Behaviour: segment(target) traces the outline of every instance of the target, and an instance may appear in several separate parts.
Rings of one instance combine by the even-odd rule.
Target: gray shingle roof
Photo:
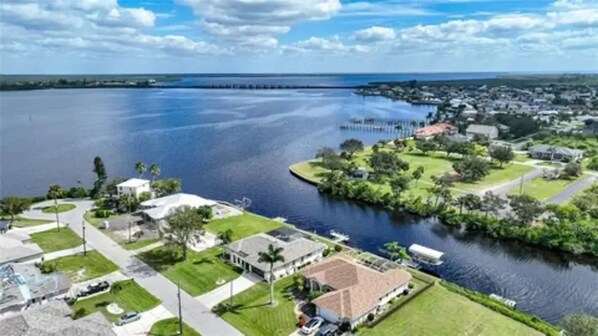
[[[470,124],[466,130],[466,133],[487,134],[494,132],[498,132],[498,128],[495,126],[486,125],[472,124],[471,126]]]
[[[532,152],[543,153],[551,153],[572,156],[583,154],[582,150],[567,148],[569,147],[563,147],[553,146],[545,144],[540,144],[529,148],[528,151],[534,153]]]
[[[77,320],[71,320],[71,310],[65,302],[61,301],[52,301],[41,306],[25,311],[19,315],[0,320],[0,335],[5,336],[115,336],[110,323],[99,312]]]
[[[235,252],[240,255],[244,256],[244,260],[251,265],[264,270],[265,264],[258,262],[259,257],[258,253],[267,250],[269,244],[283,248],[282,254],[286,262],[278,262],[274,264],[275,268],[319,250],[324,250],[326,246],[321,243],[312,241],[305,238],[300,238],[287,242],[278,239],[266,234],[261,233],[229,244],[228,249]]]

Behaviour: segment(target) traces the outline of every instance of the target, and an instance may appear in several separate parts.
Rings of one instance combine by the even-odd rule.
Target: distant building
[[[12,312],[17,312],[25,308],[67,293],[71,287],[71,282],[67,276],[61,273],[42,274],[40,270],[34,265],[29,263],[23,264],[7,264],[0,266],[0,314],[4,314]],[[0,335],[13,335],[7,334],[0,332]]]
[[[486,125],[473,124],[468,126],[466,130],[466,135],[473,138],[476,134],[481,135],[486,137],[490,140],[494,140],[498,137],[499,131],[497,127],[496,126]]]
[[[16,315],[0,320],[0,335],[7,336],[116,336],[109,321],[99,312],[94,313],[76,320],[71,319],[72,312],[70,307],[63,301],[53,301],[41,306],[26,310]]]
[[[538,159],[555,161],[579,161],[582,159],[584,151],[565,147],[560,147],[543,144],[539,144],[529,148],[528,151],[528,155],[533,158]]]
[[[7,263],[20,262],[33,260],[41,258],[45,252],[36,244],[32,243],[29,235],[24,232],[17,232],[12,230],[4,233],[0,233],[0,265]]]
[[[352,258],[341,254],[306,268],[300,272],[306,280],[304,285],[312,291],[321,291],[325,294],[313,300],[317,314],[332,323],[349,323],[352,327],[366,320],[369,314],[377,314],[383,311],[390,300],[404,293],[408,288],[409,282],[412,278],[411,274],[400,268],[395,268],[383,271],[378,271],[355,262]]]
[[[458,129],[457,127],[448,123],[436,123],[416,130],[414,136],[418,139],[426,139],[431,138],[437,135],[444,134],[448,134],[448,135],[457,133]]]
[[[146,192],[151,192],[150,182],[149,180],[134,178],[128,180],[117,185],[118,196],[126,195],[125,194],[134,196],[139,197],[141,193]]]
[[[326,247],[324,244],[310,240],[300,232],[286,227],[282,227],[270,232],[257,234],[234,242],[228,245],[227,252],[230,262],[238,266],[247,271],[252,272],[266,279],[270,279],[270,265],[268,264],[259,262],[259,252],[267,251],[269,245],[283,248],[282,254],[285,261],[275,263],[272,273],[276,279],[295,273],[301,267],[307,264],[318,261],[323,258],[323,253]]]

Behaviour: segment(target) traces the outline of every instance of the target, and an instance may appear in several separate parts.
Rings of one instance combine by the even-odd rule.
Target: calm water
[[[446,252],[446,263],[437,270],[446,279],[485,293],[497,293],[517,301],[521,310],[536,314],[552,322],[558,321],[565,314],[581,310],[598,316],[598,266],[559,258],[552,254],[511,244],[500,243],[474,236],[454,236],[446,227],[428,220],[419,221],[408,217],[392,217],[388,213],[350,202],[340,201],[319,194],[315,188],[297,180],[288,173],[288,166],[298,161],[308,159],[322,146],[337,146],[344,138],[357,137],[371,144],[385,135],[340,131],[338,125],[351,117],[371,114],[421,120],[431,108],[377,98],[361,98],[345,90],[311,91],[241,91],[176,89],[128,90],[95,90],[58,90],[0,93],[0,195],[18,194],[29,195],[44,194],[49,184],[74,185],[79,181],[88,186],[93,182],[92,161],[97,154],[102,157],[111,176],[135,176],[133,167],[136,161],[156,162],[162,167],[162,177],[182,177],[184,191],[229,201],[246,196],[253,200],[252,211],[271,217],[284,216],[299,227],[324,233],[334,229],[347,233],[352,237],[351,244],[374,252],[386,242],[394,240],[405,246],[418,243]]]

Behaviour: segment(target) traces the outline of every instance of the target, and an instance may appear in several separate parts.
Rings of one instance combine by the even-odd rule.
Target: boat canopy
[[[416,244],[412,244],[409,248],[409,251],[417,256],[422,257],[426,259],[435,260],[439,261],[444,254],[444,253],[427,247]]]

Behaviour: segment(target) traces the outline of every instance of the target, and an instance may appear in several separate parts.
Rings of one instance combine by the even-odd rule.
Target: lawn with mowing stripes
[[[178,318],[175,317],[159,321],[154,324],[147,336],[170,336],[179,335],[179,329]],[[200,336],[200,334],[194,330],[184,323],[183,324],[183,331],[182,336]]]
[[[241,274],[241,270],[226,263],[219,258],[225,248],[220,247],[216,247],[200,252],[189,251],[187,259],[183,261],[181,253],[177,251],[171,251],[168,247],[162,246],[143,253],[137,256],[143,261],[175,283],[179,283],[181,288],[193,296],[197,296],[208,292],[219,286],[215,283],[220,279],[226,282],[235,279]]]
[[[219,232],[229,229],[233,230],[233,240],[237,240],[262,232],[266,232],[281,227],[281,223],[268,218],[246,212],[245,211],[242,215],[230,217],[222,219],[211,220],[205,227],[209,231],[216,234]]]
[[[526,336],[543,335],[540,332],[470,300],[463,296],[451,292],[440,285],[436,284],[407,303],[379,324],[372,328],[361,328],[359,334],[370,336],[403,335],[434,336],[438,335],[449,336],[459,336],[463,335],[476,336]]]
[[[31,238],[32,242],[38,244],[44,252],[52,252],[76,247],[82,244],[82,239],[69,228],[67,226],[59,229],[55,228],[47,231],[31,234]]]
[[[89,251],[86,255],[80,254],[63,257],[46,262],[56,265],[56,271],[65,273],[73,282],[80,282],[91,279],[117,271],[120,268],[112,262],[96,251]]]
[[[157,306],[161,301],[152,295],[139,285],[133,280],[118,281],[122,286],[122,290],[115,294],[107,293],[85,299],[78,299],[73,306],[73,312],[84,308],[86,313],[83,316],[99,311],[111,322],[115,321],[123,314],[113,315],[106,310],[106,306],[114,302],[126,312],[133,310],[143,312],[151,309]]]
[[[288,291],[293,284],[293,277],[288,277],[275,282],[275,295],[277,304],[273,307],[268,304],[269,300],[269,284],[263,282],[252,287],[233,297],[233,311],[224,313],[222,317],[245,335],[248,336],[271,336],[288,335],[296,329],[297,318],[294,312],[295,303]]]

